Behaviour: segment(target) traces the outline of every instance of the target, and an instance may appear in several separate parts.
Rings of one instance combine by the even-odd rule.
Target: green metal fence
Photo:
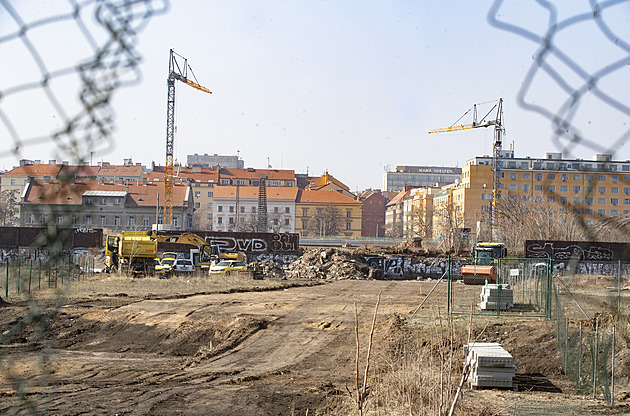
[[[0,265],[0,296],[6,300],[13,296],[17,297],[30,294],[35,291],[48,288],[55,288],[93,275],[95,268],[95,259],[93,255],[81,253],[63,253],[43,256],[38,252],[22,251],[18,256],[5,258]]]
[[[577,394],[591,396],[595,398],[602,398],[607,402],[613,403],[614,383],[614,345],[615,341],[614,330],[601,330],[597,318],[577,321],[568,319],[565,314],[559,289],[557,284],[555,290],[555,317],[557,321],[557,337],[562,365],[566,376],[574,383]]]
[[[492,271],[491,275],[480,273],[476,278],[478,285],[465,284],[462,272],[462,266],[476,265],[477,259],[469,257],[450,257],[448,263],[448,311],[455,314],[470,314],[472,304],[473,314],[491,314],[509,316],[551,317],[552,295],[552,285],[551,262],[547,260],[518,258],[502,259],[490,264]]]

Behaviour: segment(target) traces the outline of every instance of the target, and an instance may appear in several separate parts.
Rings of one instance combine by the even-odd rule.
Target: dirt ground
[[[11,413],[15,402],[23,412],[31,402],[43,413],[53,415],[321,415],[332,399],[354,386],[356,345],[355,338],[355,302],[358,310],[362,342],[366,344],[375,304],[381,294],[374,340],[375,358],[397,335],[387,323],[394,317],[401,317],[411,325],[431,325],[439,307],[445,308],[446,284],[439,286],[419,313],[410,321],[410,316],[435,283],[427,281],[338,280],[319,285],[260,291],[143,298],[121,294],[68,300],[49,324],[48,340],[52,359],[52,373],[42,376],[37,359],[45,354],[28,341],[37,336],[34,323],[16,331],[11,328],[23,321],[30,307],[17,301],[0,307],[0,324],[6,340],[1,350],[15,378],[25,380],[27,386],[21,392],[6,372],[0,378],[0,413]],[[514,355],[519,390],[465,390],[463,403],[484,403],[492,414],[536,414],[535,409],[548,408],[547,414],[619,414],[630,411],[626,401],[611,412],[601,402],[573,395],[569,384],[563,376],[556,346],[554,323],[539,319],[475,318],[475,328],[486,327],[480,339],[500,342]]]

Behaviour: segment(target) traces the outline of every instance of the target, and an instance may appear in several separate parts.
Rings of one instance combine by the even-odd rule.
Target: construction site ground
[[[32,344],[36,322],[17,331],[11,330],[33,312],[33,304],[45,310],[55,310],[50,301],[60,295],[52,290],[40,293],[37,302],[14,299],[0,308],[0,326],[4,329],[3,361],[4,371],[0,380],[0,413],[9,412],[14,404],[25,412],[28,402],[49,415],[280,415],[357,414],[330,410],[334,399],[345,395],[355,387],[355,304],[362,348],[366,347],[376,301],[381,295],[374,338],[373,367],[395,338],[403,336],[391,320],[406,322],[411,326],[435,326],[446,309],[446,283],[441,283],[412,321],[410,316],[434,285],[435,281],[340,280],[322,281],[283,279],[250,280],[238,288],[225,291],[203,290],[205,275],[187,283],[197,289],[186,292],[186,278],[180,278],[180,287],[164,292],[150,289],[163,283],[155,278],[133,279],[104,293],[96,281],[109,278],[96,276],[91,291],[74,294],[71,286],[62,307],[47,325],[46,343],[51,352],[50,374],[44,374],[38,360],[49,353]],[[462,406],[472,410],[477,402],[494,414],[550,414],[620,414],[630,411],[627,401],[622,401],[612,410],[600,400],[574,395],[572,386],[562,374],[553,322],[539,318],[473,317],[476,334],[484,330],[479,340],[501,342],[512,355],[517,366],[518,390],[463,390]],[[470,318],[465,315],[453,318],[464,326]],[[17,380],[23,381],[24,390],[19,392]]]

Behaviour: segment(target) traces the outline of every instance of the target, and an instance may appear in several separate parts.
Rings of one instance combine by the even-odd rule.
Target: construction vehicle
[[[164,218],[163,224],[167,226],[172,226],[173,218],[173,185],[174,157],[173,153],[174,147],[175,119],[175,81],[177,80],[206,93],[212,93],[209,89],[198,84],[193,72],[187,62],[187,59],[177,54],[171,48],[169,58],[169,73],[167,81],[168,90],[167,101],[167,118],[166,141],[166,159],[165,184]],[[189,68],[194,80],[188,78],[188,72]]]
[[[461,266],[461,272],[464,284],[484,284],[487,282],[492,283],[496,282],[496,271],[501,259],[507,257],[507,250],[503,243],[493,242],[477,242],[472,249],[471,254],[473,258],[473,264]]]
[[[189,253],[189,257],[195,266],[202,268],[207,268],[217,263],[222,260],[230,260],[245,261],[245,253],[225,253],[221,252],[218,245],[214,244],[208,244],[204,238],[194,233],[186,232],[182,233],[150,231],[147,235],[159,244],[167,245],[172,249],[174,244],[181,249],[177,251],[184,251]]]
[[[155,266],[155,260],[157,252],[157,242],[146,235],[146,232],[128,231],[124,231],[119,235],[107,235],[105,247],[106,265],[106,273],[128,270],[135,274],[148,274],[153,273]]]

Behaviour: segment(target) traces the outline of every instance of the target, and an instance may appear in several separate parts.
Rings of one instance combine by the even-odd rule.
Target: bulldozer
[[[492,283],[496,282],[496,273],[497,267],[501,259],[507,257],[507,251],[505,244],[497,242],[477,242],[470,253],[473,258],[473,264],[465,265],[461,266],[461,273],[464,284],[484,284],[487,282]]]

